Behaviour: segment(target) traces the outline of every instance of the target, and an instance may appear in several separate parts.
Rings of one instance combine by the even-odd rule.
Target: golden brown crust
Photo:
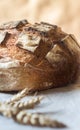
[[[29,24],[27,21],[22,22],[15,24],[14,23],[6,24],[0,27],[1,31],[0,33],[2,37],[0,43],[0,58],[5,57],[5,58],[9,57],[13,60],[17,60],[19,61],[21,66],[4,70],[5,75],[10,75],[10,77],[8,77],[8,86],[10,78],[11,77],[14,79],[10,81],[16,81],[15,86],[14,84],[9,88],[5,87],[5,88],[2,87],[4,91],[9,91],[14,90],[12,91],[20,90],[26,87],[28,87],[32,89],[32,91],[47,89],[51,87],[58,87],[63,86],[69,83],[74,82],[77,77],[78,73],[78,69],[80,64],[78,61],[79,61],[80,48],[79,48],[77,43],[76,40],[73,35],[69,35],[65,33],[58,27],[57,26],[42,22],[38,24],[39,23],[35,23],[34,25]],[[1,74],[2,73],[4,71],[0,70]],[[1,84],[3,87],[3,84],[1,80]],[[1,87],[0,90],[2,90]]]

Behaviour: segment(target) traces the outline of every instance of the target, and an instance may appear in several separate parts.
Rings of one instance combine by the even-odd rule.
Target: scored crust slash
[[[31,24],[26,20],[21,20],[23,21],[14,21],[7,23],[4,24],[0,26],[0,91],[16,91],[21,90],[25,88],[29,88],[33,91],[44,90],[50,88],[61,87],[73,82],[77,79],[80,65],[80,48],[78,43],[74,35],[65,33],[62,31],[60,27],[43,22],[39,23]]]

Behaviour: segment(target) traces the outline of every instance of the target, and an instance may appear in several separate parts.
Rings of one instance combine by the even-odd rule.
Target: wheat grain
[[[11,117],[11,113],[13,110],[13,113],[17,112],[19,110],[16,108],[12,107],[8,104],[3,103],[5,102],[1,103],[0,101],[0,114],[6,116],[7,117]]]
[[[41,95],[40,97],[34,98],[33,98],[27,102],[15,102],[8,104],[4,103],[6,102],[1,103],[0,101],[0,113],[5,116],[10,117],[11,117],[11,111],[13,111],[14,113],[15,110],[20,111],[22,109],[28,109],[32,108],[36,105],[39,104],[43,97]]]
[[[24,102],[20,102],[19,104],[15,105],[14,104],[15,104],[14,101],[12,106],[12,104],[7,104],[3,102],[2,104],[0,101],[0,114],[2,114],[4,116],[11,118],[17,122],[21,124],[27,125],[40,126],[45,127],[43,126],[47,127],[60,128],[66,127],[65,124],[62,123],[55,120],[52,120],[46,117],[45,115],[37,113],[33,113],[25,112],[27,111],[23,109],[26,108],[24,109],[31,108],[37,104],[40,103],[40,102],[43,97],[41,95],[40,97],[34,98],[33,98],[26,103]]]
[[[10,104],[10,106],[15,107],[18,109],[30,109],[34,107],[35,107],[35,105],[39,104],[42,99],[43,99],[43,96],[41,96],[39,97],[33,98],[30,100],[26,102],[17,102]]]
[[[12,112],[12,118],[17,122],[21,124],[28,125],[38,126],[42,126],[43,128],[43,126],[47,127],[60,128],[66,127],[66,125],[62,123],[55,120],[52,120],[41,114],[37,114],[36,112],[36,114],[32,113],[28,113],[25,111],[19,111],[18,113],[14,114]]]
[[[30,89],[26,88],[24,89],[20,92],[12,97],[10,100],[5,102],[7,104],[13,103],[18,101],[24,97],[28,94],[30,93]]]

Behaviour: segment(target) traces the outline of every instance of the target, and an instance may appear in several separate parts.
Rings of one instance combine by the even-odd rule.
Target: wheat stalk
[[[17,122],[21,124],[27,125],[40,126],[51,127],[55,128],[53,127],[60,128],[66,127],[66,125],[62,123],[55,120],[52,120],[43,115],[44,114],[32,113],[26,112],[25,110],[21,110],[18,108],[13,108],[9,106],[11,105],[1,104],[0,105],[0,113],[5,116],[10,118],[10,117]]]
[[[8,104],[4,103],[0,103],[0,113],[4,115],[4,116],[11,117],[11,111],[15,111],[15,110],[19,111],[23,109],[28,109],[32,108],[36,105],[40,103],[40,101],[44,98],[41,96],[39,97],[33,98],[27,102],[15,102]]]
[[[16,109],[11,107],[8,105],[4,103],[0,103],[0,114],[6,116],[7,117],[11,117],[11,112],[13,108],[14,112]]]
[[[55,120],[52,120],[46,117],[45,115],[37,113],[30,113],[23,109],[28,109],[32,108],[36,105],[40,103],[40,101],[44,98],[41,96],[34,98],[33,98],[26,102],[18,102],[20,99],[26,96],[26,93],[27,95],[29,91],[26,89],[24,89],[24,90],[20,92],[16,95],[14,96],[8,101],[2,103],[1,101],[0,104],[0,114],[9,118],[11,118],[17,122],[21,124],[27,125],[38,126],[45,127],[43,126],[47,127],[60,128],[66,127],[66,125],[62,123]]]
[[[66,127],[66,125],[62,123],[55,120],[52,120],[41,114],[35,113],[37,114],[31,113],[27,113],[27,112],[23,110],[24,111],[18,111],[18,112],[14,114],[13,112],[12,114],[12,118],[17,122],[21,124],[28,125],[38,126],[42,126],[43,128],[43,126],[47,127],[60,128]]]
[[[26,88],[24,89],[20,92],[12,97],[10,100],[5,102],[7,104],[13,103],[18,101],[24,97],[28,94],[30,93],[30,89]]]
[[[10,106],[15,107],[18,109],[30,109],[36,107],[34,106],[40,103],[40,102],[43,98],[43,96],[38,96],[40,97],[33,98],[30,100],[26,102],[15,102],[10,104]]]
[[[66,127],[65,124],[62,123],[55,120],[52,120],[48,118],[42,114],[34,113],[30,113],[25,111],[24,108],[26,109],[27,108],[31,108],[37,104],[40,103],[40,102],[43,97],[42,96],[35,98],[33,98],[26,103],[22,102],[18,103],[20,104],[14,105],[15,104],[17,103],[13,103],[13,106],[12,104],[7,104],[3,102],[4,103],[0,103],[0,113],[5,116],[11,118],[17,122],[21,124],[29,125],[38,126],[52,127],[61,128]]]

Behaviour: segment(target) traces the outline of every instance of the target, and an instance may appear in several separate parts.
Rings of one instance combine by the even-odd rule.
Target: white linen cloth
[[[67,126],[68,127],[63,129],[64,130],[80,130],[80,81],[77,82],[77,83],[61,88],[57,88],[48,90],[38,93],[38,97],[40,95],[44,95],[44,98],[39,105],[35,107],[35,109],[28,110],[31,112],[37,112],[46,113],[44,114],[48,113],[48,117],[50,117],[66,124]],[[40,127],[30,126],[21,125],[15,122],[11,119],[5,118],[7,117],[0,116],[0,130],[52,130],[53,128]],[[8,99],[13,96],[13,94],[5,93],[0,93],[0,101],[4,101]],[[28,101],[32,96],[26,96],[26,97],[22,99]],[[54,130],[57,130],[55,127]],[[61,130],[62,130],[62,129],[58,129]]]

